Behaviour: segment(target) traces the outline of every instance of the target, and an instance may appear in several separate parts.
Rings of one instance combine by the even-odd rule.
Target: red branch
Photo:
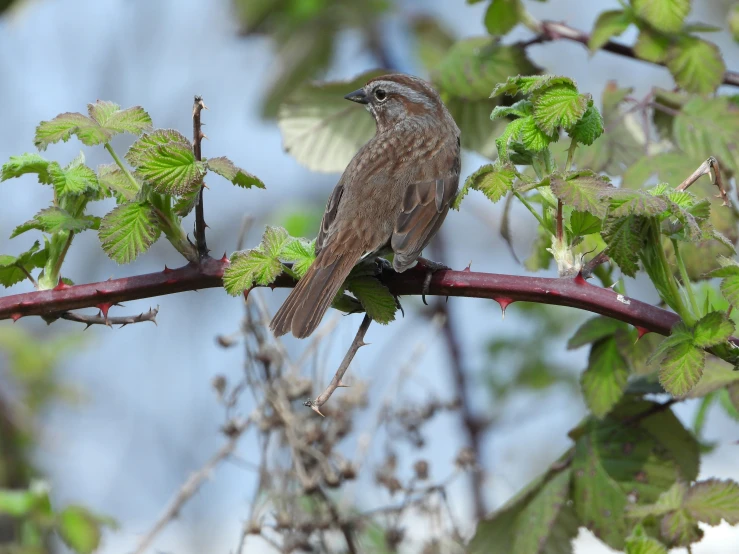
[[[674,313],[631,298],[626,298],[611,290],[589,284],[582,277],[570,278],[543,278],[449,270],[436,272],[431,280],[430,291],[431,295],[486,298],[496,300],[524,301],[573,307],[607,316],[662,335],[668,335],[672,327],[680,318]],[[102,303],[115,303],[188,291],[222,286],[222,274],[229,261],[206,258],[200,265],[192,263],[177,269],[99,282],[72,286],[64,285],[51,290],[29,292],[0,298],[0,319],[14,319],[34,315],[50,315],[77,309],[97,306]],[[380,277],[395,295],[421,295],[426,274],[424,270],[414,269],[401,274],[386,272]],[[294,286],[293,280],[283,274],[274,285],[280,287]]]

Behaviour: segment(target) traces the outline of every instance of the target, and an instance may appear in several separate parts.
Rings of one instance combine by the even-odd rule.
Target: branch
[[[611,290],[589,284],[579,275],[574,278],[551,278],[493,274],[468,271],[441,270],[433,274],[428,294],[440,296],[486,298],[504,302],[523,301],[572,307],[620,320],[645,330],[667,336],[680,319],[677,314],[619,294]],[[72,310],[97,306],[102,303],[116,303],[177,293],[185,291],[221,287],[223,271],[229,262],[225,259],[206,258],[200,265],[192,263],[173,270],[166,268],[161,272],[74,286],[60,284],[56,289],[30,292],[0,298],[0,320],[35,315],[53,315]],[[396,295],[418,295],[422,293],[426,272],[423,268],[415,268],[402,273],[385,270],[379,279]],[[283,273],[271,287],[293,287],[296,281]],[[739,340],[731,340],[738,345]]]
[[[236,447],[239,439],[248,428],[251,423],[251,418],[240,422],[236,422],[228,428],[229,440],[197,471],[189,476],[172,499],[163,513],[151,529],[140,541],[134,554],[143,554],[159,533],[173,520],[178,517],[180,511],[185,504],[200,488],[205,480],[210,478],[212,472],[219,463],[232,454]]]
[[[206,224],[204,218],[203,195],[204,185],[201,181],[195,209],[195,229],[194,234],[200,259],[207,257],[209,252],[207,247],[205,233]],[[202,161],[201,144],[202,139],[206,137],[201,128],[201,110],[208,109],[201,96],[196,95],[194,98],[193,115],[193,151],[196,161]]]
[[[328,400],[337,388],[344,386],[341,381],[355,355],[359,348],[366,345],[363,340],[372,320],[366,313],[350,347],[335,374],[331,382],[325,390],[314,400],[308,400],[303,404],[322,416],[320,409]]]
[[[544,42],[564,39],[582,44],[588,47],[590,35],[586,33],[562,23],[551,21],[542,21],[540,22],[532,22],[531,26],[533,30],[539,34],[535,42]],[[659,62],[651,62],[642,59],[637,56],[633,48],[613,41],[609,41],[599,49],[615,54],[648,63],[653,63],[665,67],[665,63]],[[739,87],[739,73],[731,71],[724,72],[722,84]]]
[[[60,315],[59,318],[86,324],[86,329],[93,325],[104,325],[108,326],[119,325],[123,327],[130,324],[151,321],[156,325],[156,317],[160,308],[158,306],[156,309],[150,308],[147,312],[143,312],[138,315],[129,316],[107,317],[107,313],[101,313],[94,315],[81,314],[76,312],[65,312]],[[48,318],[47,323],[53,322],[53,318]]]

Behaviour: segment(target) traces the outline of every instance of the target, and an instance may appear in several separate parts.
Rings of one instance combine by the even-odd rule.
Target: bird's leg
[[[450,270],[451,268],[442,263],[437,262],[420,257],[417,260],[417,267],[418,267],[427,272],[424,281],[422,291],[422,300],[425,305],[428,305],[425,297],[429,292],[430,283],[435,272],[442,270]]]
[[[391,262],[384,258],[378,256],[375,260],[375,273],[376,277],[381,277],[384,272],[389,271],[393,271],[393,266]]]

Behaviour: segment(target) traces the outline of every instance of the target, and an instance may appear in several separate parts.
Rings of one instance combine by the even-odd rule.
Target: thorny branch
[[[201,260],[208,256],[208,251],[205,234],[206,224],[204,218],[203,193],[205,186],[201,181],[195,208],[195,229],[194,234],[199,257]],[[202,132],[201,113],[202,109],[208,109],[201,96],[196,95],[194,98],[193,115],[193,150],[194,156],[197,161],[202,161],[201,140],[207,136]]]
[[[319,410],[331,396],[336,389],[343,386],[342,379],[353,359],[360,347],[365,346],[364,337],[372,320],[368,315],[365,315],[362,322],[352,343],[328,387],[314,400],[309,400],[305,402],[305,406],[309,407],[319,415],[324,416]]]
[[[66,320],[84,323],[88,329],[91,325],[104,325],[108,326],[119,325],[123,327],[130,324],[150,321],[156,325],[156,317],[160,308],[157,305],[157,308],[150,308],[147,312],[143,312],[138,315],[129,316],[109,317],[101,312],[95,315],[89,315],[76,312],[64,312],[59,317]],[[50,319],[49,323],[53,322]]]
[[[715,197],[722,199],[722,206],[729,206],[730,202],[723,183],[723,179],[718,160],[712,156],[705,161],[687,178],[675,190],[684,191],[694,183],[703,175],[711,175],[713,184],[719,189],[719,194]]]

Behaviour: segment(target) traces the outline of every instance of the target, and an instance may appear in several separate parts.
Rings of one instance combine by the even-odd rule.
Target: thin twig
[[[728,195],[724,187],[723,180],[718,160],[712,156],[705,161],[687,178],[676,188],[676,190],[683,191],[687,189],[703,175],[712,175],[712,182],[719,189],[719,193],[716,197],[722,199],[722,206],[730,206]]]
[[[343,386],[341,381],[355,355],[359,348],[366,345],[363,340],[372,320],[366,313],[350,347],[336,372],[334,377],[326,389],[314,400],[309,400],[305,402],[305,406],[309,407],[322,416],[320,409],[331,396],[337,388]]]
[[[251,424],[251,418],[237,423],[229,428],[229,440],[197,471],[189,476],[172,499],[163,513],[148,533],[139,541],[135,554],[143,554],[159,533],[172,521],[177,518],[182,508],[186,503],[200,488],[205,481],[209,479],[213,470],[234,451],[240,438]]]
[[[104,316],[101,312],[95,315],[82,314],[77,312],[68,312],[62,313],[59,317],[66,320],[73,321],[86,324],[86,329],[93,325],[104,325],[108,326],[119,325],[123,327],[130,324],[145,322],[150,321],[156,325],[156,317],[159,310],[159,306],[156,308],[150,308],[149,310],[138,315],[127,316],[109,317]]]
[[[194,234],[199,257],[202,259],[208,256],[209,251],[206,243],[205,230],[207,226],[204,219],[203,194],[205,186],[201,181],[195,209],[195,227]],[[202,132],[201,113],[202,109],[208,109],[201,96],[196,95],[194,98],[193,113],[193,151],[196,161],[202,161],[201,140],[207,136]]]
[[[604,250],[599,253],[585,264],[583,266],[581,272],[583,279],[589,279],[592,275],[596,268],[601,265],[610,261],[609,257]]]

